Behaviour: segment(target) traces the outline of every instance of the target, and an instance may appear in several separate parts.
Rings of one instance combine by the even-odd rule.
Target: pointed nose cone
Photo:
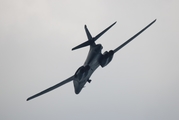
[[[80,86],[78,82],[74,80],[74,90],[76,94],[79,94],[81,90]]]
[[[81,90],[77,89],[75,89],[75,93],[78,94],[79,94]]]

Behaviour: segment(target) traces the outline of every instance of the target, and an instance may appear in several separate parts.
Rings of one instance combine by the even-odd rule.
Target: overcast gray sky
[[[178,75],[179,67],[179,33],[179,0],[147,0],[149,1],[137,0],[64,0],[1,0],[0,9],[0,95],[0,120],[85,120],[165,120],[179,120],[179,73]],[[94,36],[117,20],[117,24],[101,37],[97,42],[103,44],[103,51],[114,49],[155,19],[158,19],[155,23],[133,41],[122,49],[115,55],[113,60],[107,67],[98,69],[91,78],[92,82],[85,87],[79,95],[75,94],[72,82],[61,87],[49,93],[27,102],[26,99],[30,96],[55,84],[73,75],[78,68],[83,64],[88,52],[88,47],[71,52],[71,48],[87,40],[84,30],[84,24],[87,24],[92,35]]]

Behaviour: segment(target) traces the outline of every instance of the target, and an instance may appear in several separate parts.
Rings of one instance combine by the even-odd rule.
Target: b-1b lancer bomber
[[[36,94],[28,98],[27,101],[39,96],[55,89],[69,82],[73,81],[74,86],[74,90],[76,94],[79,94],[84,87],[84,86],[87,82],[89,83],[91,82],[90,78],[93,73],[99,66],[104,67],[110,63],[115,53],[126,45],[139,35],[149,27],[156,21],[156,19],[153,21],[140,31],[125,42],[116,48],[116,49],[104,52],[105,53],[101,53],[102,49],[103,48],[101,44],[96,44],[95,41],[99,38],[107,31],[113,26],[117,23],[115,22],[93,38],[86,25],[84,27],[88,40],[85,42],[71,49],[74,50],[84,47],[89,46],[90,46],[89,52],[87,57],[86,60],[82,66],[78,68],[74,75],[73,75],[65,80],[51,87]]]

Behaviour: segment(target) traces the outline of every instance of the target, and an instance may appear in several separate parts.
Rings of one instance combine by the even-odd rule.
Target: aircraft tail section
[[[95,41],[100,37],[114,25],[117,23],[115,21],[113,24],[108,27],[104,30],[94,37],[93,38],[89,31],[86,25],[84,26],[85,30],[88,40],[77,46],[71,49],[73,50],[88,46],[88,45],[93,46],[91,45],[95,45]]]
[[[85,30],[88,40],[92,40],[93,39],[92,36],[89,31],[86,25],[85,24],[85,28],[84,26]]]

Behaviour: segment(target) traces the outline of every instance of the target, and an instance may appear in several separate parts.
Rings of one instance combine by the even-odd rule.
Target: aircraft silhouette
[[[115,22],[93,38],[86,25],[84,26],[86,34],[88,38],[88,40],[87,41],[73,48],[72,50],[78,49],[83,47],[90,46],[90,49],[87,57],[85,62],[82,66],[78,68],[74,75],[73,75],[67,79],[47,89],[32,96],[27,99],[27,101],[39,96],[55,89],[69,82],[73,81],[74,86],[74,90],[76,94],[79,94],[82,89],[87,82],[91,82],[90,78],[93,73],[99,66],[104,67],[110,63],[113,57],[114,53],[115,53],[131,41],[145,30],[153,24],[156,20],[156,19],[153,21],[140,31],[125,42],[116,48],[116,49],[104,52],[103,55],[101,52],[102,48],[103,48],[101,44],[96,44],[95,41],[100,37],[114,25],[117,23]]]

